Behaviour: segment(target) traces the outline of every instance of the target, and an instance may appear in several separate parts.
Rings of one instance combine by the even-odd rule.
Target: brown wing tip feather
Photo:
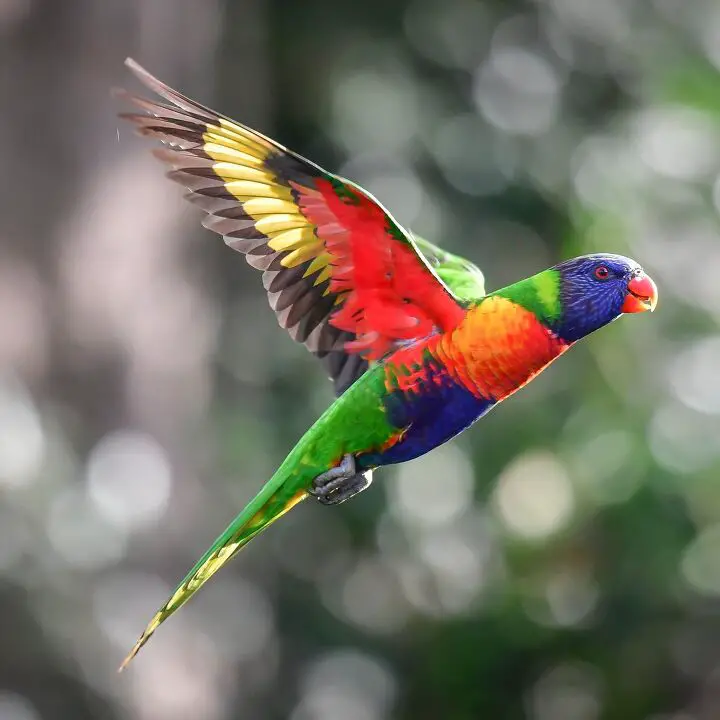
[[[175,92],[168,86],[153,75],[131,57],[127,57],[124,62],[125,66],[129,68],[132,73],[145,85],[154,90],[159,94],[164,96],[167,91]]]
[[[175,90],[154,76],[132,58],[128,57],[125,61],[125,64],[130,70],[145,86],[177,107],[195,114],[199,114],[208,120],[213,121],[217,119],[218,115],[210,109],[194,101]]]

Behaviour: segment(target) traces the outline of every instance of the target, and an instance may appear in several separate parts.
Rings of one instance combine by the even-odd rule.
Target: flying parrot
[[[216,232],[253,267],[261,271],[270,304],[281,326],[323,362],[335,385],[336,399],[292,449],[276,472],[194,566],[162,608],[154,616],[121,667],[127,665],[154,632],[246,544],[309,495],[328,505],[340,503],[367,488],[375,468],[417,458],[456,436],[528,382],[582,338],[624,314],[655,309],[657,286],[634,260],[615,254],[595,254],[574,258],[486,295],[483,274],[472,263],[443,251],[402,228],[376,199],[353,182],[328,172],[271,139],[179,94],[129,59],[125,62],[144,85],[166,101],[149,100],[121,93],[141,111],[122,114],[143,134],[164,143],[153,153],[170,167],[168,176],[188,189],[187,199],[205,210],[204,226]]]

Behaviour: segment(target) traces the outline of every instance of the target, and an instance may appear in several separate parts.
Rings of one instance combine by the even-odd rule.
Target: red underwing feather
[[[333,256],[329,290],[337,294],[347,293],[347,297],[330,321],[336,327],[355,335],[356,339],[346,344],[346,350],[363,353],[368,359],[377,359],[393,348],[398,340],[405,341],[427,336],[436,330],[446,331],[456,326],[466,314],[455,299],[430,271],[407,237],[395,238],[398,228],[380,205],[367,195],[346,184],[341,197],[329,180],[321,179],[316,182],[316,189],[309,189],[293,183],[302,212],[316,225],[318,237],[325,240],[325,248]]]

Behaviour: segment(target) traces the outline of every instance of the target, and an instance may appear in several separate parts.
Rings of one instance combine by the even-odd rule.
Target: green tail
[[[374,448],[381,448],[400,431],[388,424],[381,398],[385,392],[385,373],[381,365],[374,365],[331,405],[302,437],[269,481],[215,542],[180,584],[166,604],[157,612],[138,641],[121,666],[125,667],[163,622],[190,599],[198,590],[250,540],[308,496],[308,491],[314,478],[338,464],[346,453],[356,454]]]
[[[155,615],[119,669],[123,670],[163,622],[182,606],[225,564],[246,544],[271,524],[308,496],[304,487],[308,484],[307,472],[298,471],[300,466],[296,460],[295,453],[291,453],[278,470],[254,498],[232,522],[181,582],[169,600]]]

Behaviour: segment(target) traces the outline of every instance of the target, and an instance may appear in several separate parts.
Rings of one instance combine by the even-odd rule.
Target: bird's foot
[[[337,505],[347,500],[367,488],[372,483],[372,474],[370,470],[360,474],[356,470],[355,457],[347,453],[339,465],[330,469],[316,477],[309,492],[321,503],[327,505]]]

